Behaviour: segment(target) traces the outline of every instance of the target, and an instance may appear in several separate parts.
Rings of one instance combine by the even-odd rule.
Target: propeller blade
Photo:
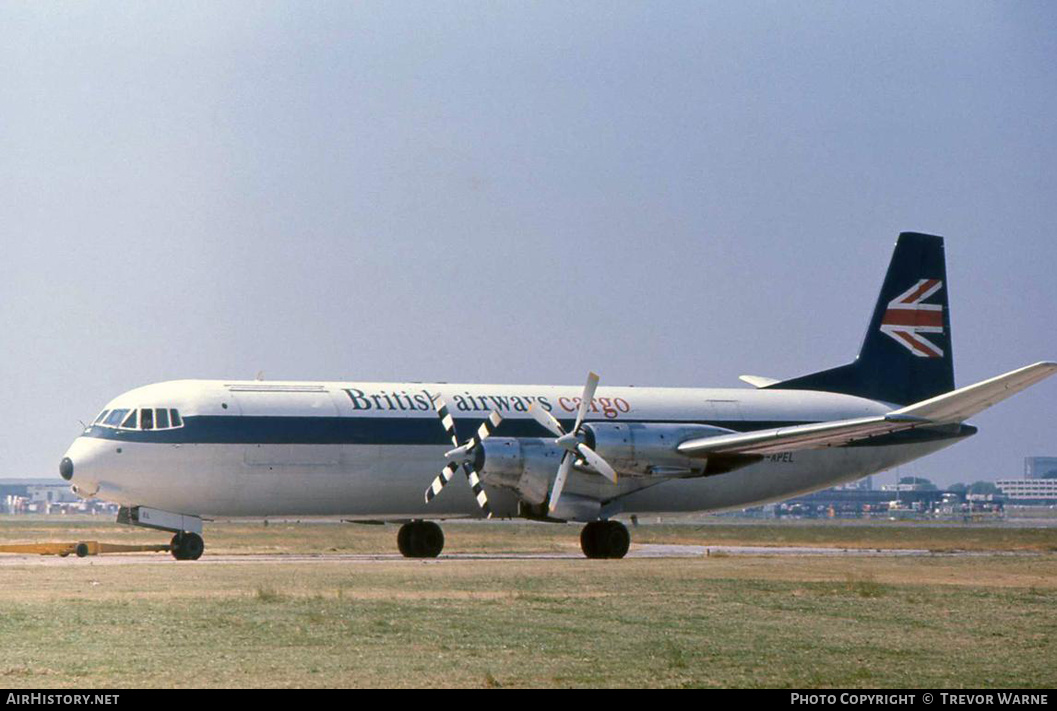
[[[445,453],[445,459],[465,459],[473,449],[477,447],[483,440],[487,438],[497,429],[503,418],[498,412],[491,412],[488,418],[482,423],[473,437],[462,445]]]
[[[572,465],[574,457],[572,453],[567,451],[564,455],[552,488],[548,509],[552,513],[556,510],[565,482]]]
[[[432,398],[435,409],[447,434],[451,439],[453,446],[458,447],[459,445],[455,430],[454,421],[443,398],[438,394]]]
[[[536,403],[533,403],[529,408],[528,413],[542,426],[552,433],[557,437],[562,437],[565,433],[558,420]]]
[[[461,464],[474,495],[475,499],[487,518],[491,518],[492,514],[485,491],[478,475],[469,463],[470,452],[494,432],[503,418],[496,412],[490,413],[488,417],[479,427],[473,437],[460,446],[458,440],[453,417],[442,397],[438,394],[429,396],[447,434],[455,448],[445,453],[445,458],[451,460],[434,480],[424,494],[427,505],[445,487]]]
[[[597,386],[599,382],[599,377],[595,372],[590,372],[582,394],[575,424],[572,433],[578,433],[589,407],[591,406]]]
[[[468,463],[464,463],[462,467],[473,492],[475,499],[487,518],[491,518],[492,514],[485,491],[476,472]]]
[[[597,471],[613,483],[617,484],[617,473],[602,457],[584,444],[581,444],[576,448],[580,455]]]
[[[425,493],[425,500],[427,504],[438,494],[451,479],[458,467],[457,463],[449,463],[435,479]]]
[[[480,426],[469,444],[471,449],[480,444],[480,442],[488,437],[497,429],[503,418],[498,412],[492,411],[487,418]]]

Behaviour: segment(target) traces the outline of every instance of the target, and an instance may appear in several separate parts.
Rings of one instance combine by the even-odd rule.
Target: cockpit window
[[[104,421],[103,424],[111,427],[119,427],[129,410],[127,409],[113,409]]]
[[[121,408],[102,412],[93,424],[115,428],[137,430],[158,430],[178,428],[184,426],[178,410],[171,408],[144,408],[136,409]]]

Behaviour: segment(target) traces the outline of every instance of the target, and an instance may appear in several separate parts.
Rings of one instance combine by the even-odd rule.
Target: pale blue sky
[[[7,345],[0,476],[50,476],[80,425],[120,391],[151,382],[184,377],[331,379],[578,383],[594,368],[608,384],[737,386],[740,372],[785,378],[851,360],[858,347],[898,231],[916,230],[946,235],[958,384],[966,384],[1056,354],[1057,12],[1052,3],[609,2],[0,3],[0,324]],[[1048,382],[973,419],[982,432],[969,441],[903,469],[944,483],[1019,474],[1024,455],[1057,454],[1057,382]]]

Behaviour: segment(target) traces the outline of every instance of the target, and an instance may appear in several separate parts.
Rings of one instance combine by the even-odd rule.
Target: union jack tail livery
[[[768,387],[776,389],[818,390],[848,394],[900,404],[918,402],[954,389],[950,318],[943,237],[906,232],[900,234],[869,326],[858,357],[850,364],[776,383]]]
[[[921,279],[908,290],[890,302],[882,320],[881,330],[919,357],[943,357],[943,350],[927,338],[923,337],[922,333],[943,333],[943,305],[922,302],[937,293],[943,286],[943,281],[936,279]]]

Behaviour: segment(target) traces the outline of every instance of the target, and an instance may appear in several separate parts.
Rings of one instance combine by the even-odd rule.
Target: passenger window
[[[109,412],[109,410],[103,410],[99,415],[94,421],[93,424],[99,424],[105,419]]]
[[[169,413],[167,409],[157,408],[155,411],[155,422],[157,429],[166,429],[170,427],[169,418]]]
[[[137,429],[137,410],[131,410],[127,418],[121,423],[121,427],[127,429]]]
[[[181,427],[183,423],[181,417],[179,413],[176,409],[170,409],[169,412],[170,412],[171,422],[172,427]]]
[[[125,416],[129,411],[128,409],[113,409],[103,424],[112,427],[119,427]]]
[[[141,429],[146,430],[154,429],[153,409],[142,409],[140,412],[140,425]]]

